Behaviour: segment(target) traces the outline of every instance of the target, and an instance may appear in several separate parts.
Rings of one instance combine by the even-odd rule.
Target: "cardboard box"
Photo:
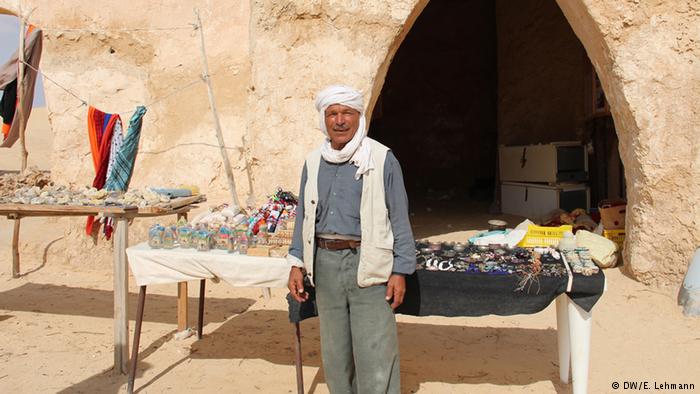
[[[604,229],[610,230],[617,229],[625,229],[626,202],[623,200],[604,200],[599,203],[599,211]]]

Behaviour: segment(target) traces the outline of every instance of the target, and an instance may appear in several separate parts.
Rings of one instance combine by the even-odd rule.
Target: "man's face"
[[[325,111],[325,123],[333,149],[340,150],[353,138],[359,127],[360,112],[350,107],[340,104],[335,104],[328,107]]]

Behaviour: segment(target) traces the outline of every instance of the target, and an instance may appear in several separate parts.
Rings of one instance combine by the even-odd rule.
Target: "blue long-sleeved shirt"
[[[334,164],[321,159],[318,177],[318,186],[319,198],[316,215],[316,234],[334,234],[361,237],[360,212],[363,179],[355,180],[357,167],[349,162]],[[394,237],[394,273],[409,274],[414,273],[416,264],[415,245],[408,213],[408,198],[406,193],[400,164],[390,150],[385,158],[384,175],[385,198]],[[302,232],[304,212],[304,187],[308,179],[306,165],[302,172],[299,199],[292,243],[288,253],[303,261],[303,247]]]

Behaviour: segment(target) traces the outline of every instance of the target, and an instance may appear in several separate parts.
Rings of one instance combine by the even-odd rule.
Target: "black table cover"
[[[517,275],[495,275],[483,273],[450,272],[419,270],[406,278],[407,291],[403,304],[397,309],[397,313],[418,316],[467,316],[532,314],[543,310],[558,296],[566,291],[568,277],[549,277],[540,275],[538,279],[527,284],[523,290],[515,290],[520,285],[521,277]],[[605,278],[601,271],[593,276],[573,275],[572,291],[567,294],[576,304],[589,313],[603,293]],[[317,315],[313,288],[307,288],[310,294],[309,300],[300,304],[287,294],[290,322],[295,323]]]

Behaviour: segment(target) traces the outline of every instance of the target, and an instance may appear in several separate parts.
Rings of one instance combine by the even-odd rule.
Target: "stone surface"
[[[242,155],[235,148],[229,151],[242,199],[251,191],[258,201],[276,185],[296,190],[304,155],[322,140],[312,102],[315,93],[324,85],[341,81],[366,91],[368,109],[373,108],[392,57],[428,0],[400,0],[389,2],[375,0],[193,1],[184,6],[179,3],[125,1],[119,4],[103,0],[23,0],[24,10],[34,9],[30,20],[47,28],[42,68],[47,74],[104,111],[129,113],[136,105],[156,100],[199,78],[201,66],[197,36],[190,30],[136,32],[132,31],[61,31],[66,28],[99,29],[187,26],[194,21],[192,7],[200,7],[204,21],[211,70],[227,146],[244,147]],[[625,260],[631,274],[645,282],[679,282],[694,248],[700,244],[700,181],[700,118],[697,107],[700,96],[700,68],[698,62],[700,35],[700,3],[691,0],[645,1],[558,0],[557,2],[599,74],[610,103],[620,141],[620,153],[626,169],[629,204]],[[134,185],[196,183],[212,196],[226,197],[225,183],[204,84],[197,84],[150,107],[146,118]],[[52,173],[63,182],[89,183],[93,173],[85,131],[85,106],[47,81],[46,96],[54,138]],[[0,0],[0,7],[15,12],[16,1]],[[71,254],[86,257],[86,250],[71,245]],[[246,161],[250,164],[252,178],[247,178]]]

